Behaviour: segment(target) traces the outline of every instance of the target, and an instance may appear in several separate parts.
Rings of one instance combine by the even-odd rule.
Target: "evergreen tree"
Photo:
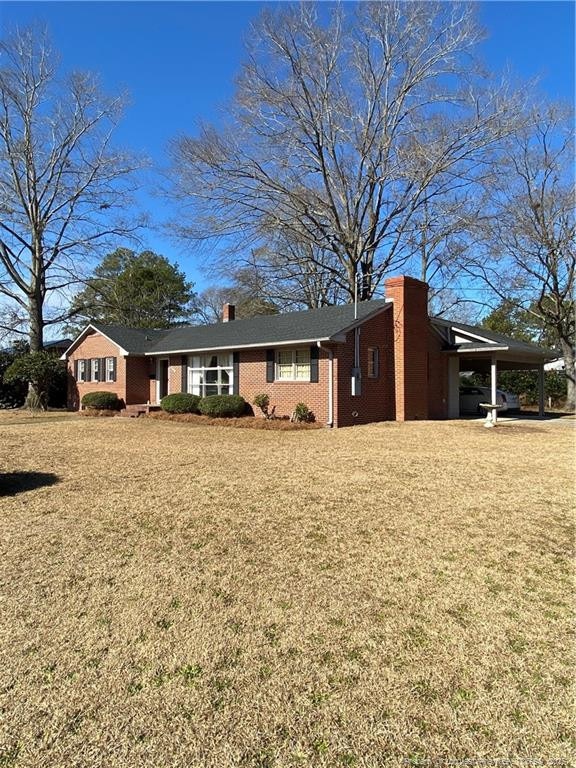
[[[73,316],[78,319],[108,324],[147,328],[166,328],[187,322],[193,313],[195,296],[192,283],[187,281],[184,274],[164,257],[151,251],[145,251],[139,254],[125,248],[120,248],[105,257],[88,281],[85,289],[77,295],[73,307]]]

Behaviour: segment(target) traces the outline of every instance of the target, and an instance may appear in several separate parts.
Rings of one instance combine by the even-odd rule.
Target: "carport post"
[[[539,416],[542,419],[545,415],[545,409],[544,374],[544,365],[540,364],[538,367],[538,394]]]
[[[491,357],[491,405],[497,405],[497,363],[496,356],[494,353]],[[492,413],[492,420],[495,425],[497,418],[497,410],[493,408]]]

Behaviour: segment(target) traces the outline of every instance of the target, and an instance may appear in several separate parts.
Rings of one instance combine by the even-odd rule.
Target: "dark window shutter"
[[[274,382],[275,378],[275,353],[274,349],[267,349],[266,352],[266,382],[269,383]]]
[[[78,373],[79,361],[74,359],[73,364],[73,375],[76,381],[78,381]]]
[[[316,346],[310,346],[310,382],[314,383],[318,383],[319,379],[319,348]]]
[[[92,381],[92,359],[86,359],[85,362],[85,381],[89,382]]]
[[[117,358],[115,357],[111,359],[113,359],[113,368],[112,379],[115,383],[117,376]]]
[[[233,352],[233,389],[232,394],[239,395],[239,380],[240,358],[240,352]]]
[[[181,356],[181,392],[186,393],[188,384],[188,360],[186,356]]]
[[[106,358],[102,358],[100,359],[99,368],[99,377],[100,381],[105,382],[106,380]]]

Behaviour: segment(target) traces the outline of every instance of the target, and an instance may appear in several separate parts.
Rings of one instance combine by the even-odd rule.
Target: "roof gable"
[[[104,325],[91,323],[80,333],[60,358],[65,360],[82,342],[91,333],[99,333],[118,347],[121,355],[142,355],[165,334],[170,332],[166,330],[138,328],[130,328],[122,326]]]
[[[435,317],[431,319],[432,323],[441,333],[447,344],[464,350],[468,349],[473,350],[483,348],[487,351],[494,348],[505,348],[514,352],[537,355],[547,358],[553,356],[554,352],[535,344],[518,340],[479,326],[474,326],[441,318]]]

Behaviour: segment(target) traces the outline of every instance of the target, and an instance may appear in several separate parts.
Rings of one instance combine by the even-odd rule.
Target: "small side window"
[[[379,377],[379,347],[368,347],[368,378],[372,378],[374,379]]]
[[[86,361],[83,359],[79,359],[77,362],[77,380],[80,382],[86,382]]]

